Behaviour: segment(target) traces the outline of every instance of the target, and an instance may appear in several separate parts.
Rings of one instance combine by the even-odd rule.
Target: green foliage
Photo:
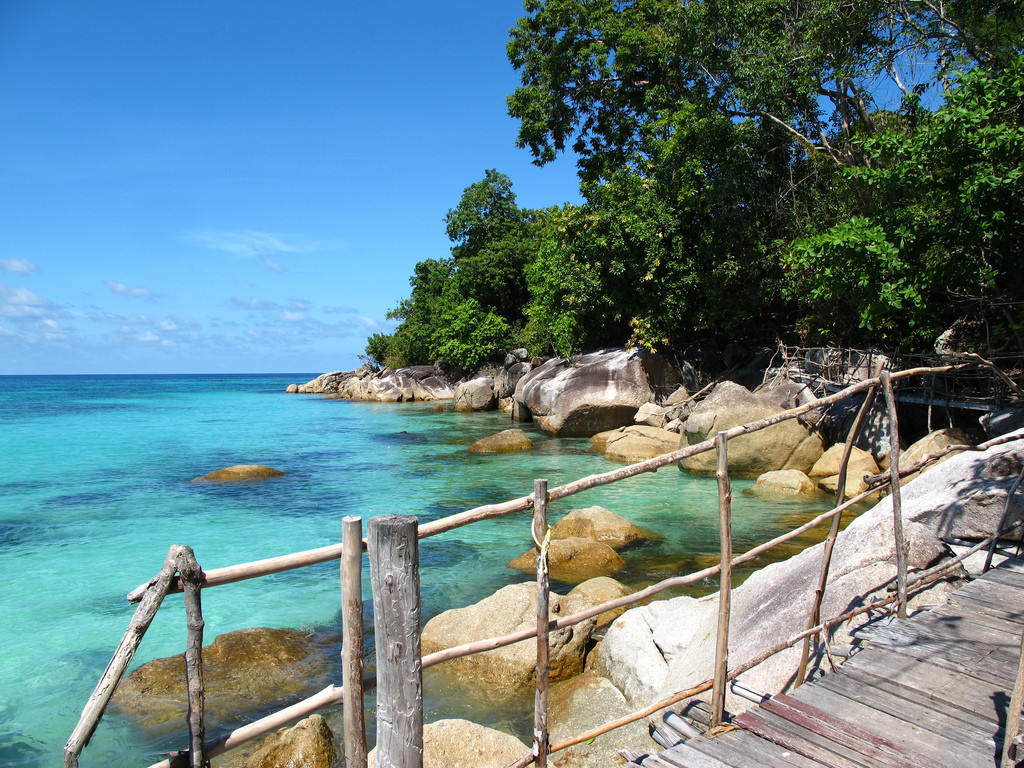
[[[449,211],[446,217],[447,232],[453,244],[450,258],[419,261],[411,278],[412,294],[388,314],[389,318],[401,321],[391,336],[382,338],[372,337],[373,350],[367,350],[373,359],[395,366],[440,362],[465,370],[473,369],[515,340],[513,329],[523,325],[527,300],[525,269],[537,247],[531,234],[535,226],[535,213],[518,209],[509,178],[493,170],[487,170],[484,179],[466,188],[457,207]]]
[[[371,362],[380,366],[386,365],[391,344],[393,340],[392,335],[379,332],[371,335],[367,340],[367,344],[365,348],[365,353]]]
[[[509,325],[501,316],[492,311],[484,311],[475,299],[469,298],[459,303],[446,306],[441,313],[440,322],[435,328],[431,341],[431,348],[437,358],[465,371],[475,370],[498,350],[510,345],[511,337]]]
[[[1013,335],[1019,322],[1002,309],[1024,299],[1024,285],[1018,277],[1024,239],[1024,60],[1017,56],[1002,72],[978,68],[962,75],[943,108],[922,120],[913,133],[898,128],[863,141],[863,150],[875,159],[873,167],[853,169],[848,175],[864,185],[873,197],[868,215],[840,222],[820,235],[796,241],[786,261],[798,280],[790,289],[810,300],[812,321],[842,336],[854,325],[893,343],[903,340],[924,344],[960,317],[969,315],[990,321],[998,333]]]

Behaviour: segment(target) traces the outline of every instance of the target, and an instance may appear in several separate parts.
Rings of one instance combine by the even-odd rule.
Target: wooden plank
[[[951,593],[949,600],[959,602],[976,602],[989,605],[997,609],[1006,609],[1020,604],[1021,596],[1021,591],[1014,587],[991,580],[979,579],[964,587]],[[1024,620],[1024,614],[1019,610],[1014,610],[1020,620]]]
[[[917,739],[906,739],[910,745],[867,729],[845,717],[839,717],[817,706],[783,693],[762,704],[762,708],[785,718],[838,744],[847,746],[866,756],[872,757],[888,765],[910,768],[948,768],[935,760],[919,751]],[[826,691],[822,696],[832,702],[820,701],[823,705],[836,707],[842,697],[834,697]],[[806,693],[820,699],[821,697],[813,687]]]
[[[1001,619],[1019,627],[1024,625],[1024,614],[1017,610],[1010,608],[1005,604],[994,604],[990,602],[978,600],[973,600],[968,597],[948,601],[955,606],[963,606],[965,610],[987,614]]]
[[[961,622],[968,625],[976,625],[983,626],[990,631],[1012,636],[1021,634],[1022,625],[1009,620],[1003,616],[982,610],[974,610],[963,604],[955,604],[947,603],[932,610],[933,623],[948,623]]]
[[[820,768],[821,764],[778,745],[760,738],[741,728],[728,731],[713,737],[705,736],[689,740],[687,744],[699,751],[717,758],[730,765],[747,766],[755,755],[759,766],[770,768]]]
[[[696,762],[684,763],[672,762],[663,752],[656,755],[652,755],[643,760],[643,768],[680,768],[681,765],[684,768],[733,768],[717,761],[711,761],[699,753],[697,753],[690,759],[699,760],[704,760],[704,762]]]
[[[831,768],[889,768],[885,764],[842,745],[827,742],[814,733],[800,727],[788,720],[765,710],[760,706],[734,717],[733,722],[760,737]]]
[[[905,702],[903,711],[896,714],[884,711],[858,699],[848,697],[819,685],[800,687],[793,699],[820,711],[814,718],[824,718],[853,740],[859,739],[871,747],[876,747],[908,765],[935,768],[977,768],[992,752],[985,752],[975,738],[965,738],[965,725],[955,721],[949,730],[930,730],[914,718]],[[952,733],[955,738],[947,738]]]
[[[680,768],[739,768],[740,764],[733,762],[724,762],[720,759],[695,748],[691,746],[692,742],[703,740],[704,737],[698,737],[659,753],[658,757],[667,764]],[[653,765],[647,760],[643,761],[644,768],[649,768]]]
[[[892,696],[895,708],[903,705],[898,702],[908,702],[916,707],[927,710],[936,717],[940,715],[951,722],[962,722],[977,728],[989,727],[991,723],[990,713],[982,713],[977,706],[966,705],[962,697],[958,696],[956,701],[949,701],[941,696],[941,691],[930,693],[922,690],[918,687],[876,675],[867,670],[843,667],[842,674],[826,676],[816,683],[837,691],[849,690],[863,697],[868,702],[874,701],[874,696]],[[923,718],[921,722],[930,722]]]
[[[999,655],[992,653],[981,655],[974,653],[964,644],[945,644],[920,643],[912,645],[877,645],[877,650],[888,650],[906,656],[910,659],[955,671],[968,674],[972,677],[999,686],[1013,672],[1006,672],[1010,663],[1006,655]]]
[[[1004,584],[1024,590],[1024,565],[1021,565],[1019,570],[1012,568],[997,567],[990,570],[981,577],[986,580]]]
[[[1019,644],[1020,633],[1012,634],[999,632],[982,625],[974,625],[969,619],[955,622],[922,624],[908,623],[881,628],[870,635],[870,642],[880,645],[919,646],[930,649],[947,646],[961,657],[966,650],[968,656],[976,656],[982,658],[995,652],[1014,655]]]
[[[898,653],[879,648],[871,652],[871,659],[863,660],[856,657],[843,664],[848,673],[853,670],[865,670],[869,673],[887,677],[901,684],[918,689],[925,694],[959,707],[976,707],[980,712],[991,711],[993,692],[1003,689],[1004,683],[997,684],[984,680],[980,680],[963,670],[949,669],[939,664],[937,659],[930,662],[920,662]]]

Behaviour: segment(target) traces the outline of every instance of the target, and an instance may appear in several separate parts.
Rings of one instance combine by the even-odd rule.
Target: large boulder
[[[503,635],[536,625],[536,584],[522,583],[504,587],[478,603],[464,608],[448,610],[429,620],[424,627],[421,642],[423,655],[464,643]],[[536,640],[525,640],[505,647],[449,661],[444,665],[450,673],[467,680],[511,691],[520,690],[532,685],[535,678]],[[551,681],[562,680],[580,673],[583,669],[587,645],[596,627],[596,619],[592,618],[577,625],[552,631],[550,635]],[[554,617],[581,611],[596,604],[582,595],[562,596],[552,593],[550,600],[550,614]]]
[[[261,465],[251,464],[247,465],[235,465],[216,470],[200,477],[188,481],[194,483],[210,483],[241,482],[261,480],[287,475],[285,472]]]
[[[633,463],[674,451],[679,449],[681,440],[678,433],[656,427],[636,424],[612,432],[606,439],[604,453],[608,460],[628,463]]]
[[[636,350],[610,349],[581,355],[571,360],[553,358],[527,373],[516,386],[514,400],[527,411],[543,430],[558,436],[588,436],[601,431],[632,424],[635,414],[642,405],[666,396],[679,386],[681,373],[665,357]]]
[[[573,510],[552,527],[551,539],[584,538],[603,543],[615,549],[659,538],[657,534],[645,529],[639,528],[626,519],[600,506]]]
[[[758,477],[755,483],[749,490],[752,495],[769,498],[804,496],[815,496],[818,492],[818,487],[806,474],[798,470],[777,470],[765,473]]]
[[[509,365],[500,369],[494,378],[493,388],[495,397],[499,399],[511,398],[514,394],[518,382],[532,369],[532,365],[528,362],[515,361]]]
[[[532,440],[522,429],[509,429],[480,439],[473,443],[467,450],[471,453],[485,454],[502,453],[529,450],[533,448]]]
[[[549,691],[548,724],[552,743],[589,731],[628,714],[632,711],[621,692],[608,679],[589,671],[570,680],[553,684]],[[655,747],[649,736],[646,721],[641,719],[549,756],[548,764],[556,768],[606,768],[622,763],[617,751],[626,748],[650,751]]]
[[[252,755],[244,762],[244,768],[291,768],[296,765],[305,768],[333,768],[337,763],[337,759],[334,735],[324,718],[318,714],[313,714],[290,728],[282,728],[259,743]]]
[[[597,651],[594,668],[611,679],[636,707],[709,678],[713,667],[718,595],[700,599],[682,597],[650,604],[624,613],[612,624]],[[1008,493],[1024,466],[1024,434],[1020,440],[979,453],[961,453],[902,488],[902,508],[910,568],[925,568],[949,553],[941,537],[980,538],[995,528],[1001,518]],[[765,566],[732,591],[729,663],[736,666],[805,628],[819,574],[823,545],[819,544],[785,561]],[[885,498],[841,532],[836,544],[821,616],[833,617],[864,601],[863,596],[883,594],[895,576],[891,496]],[[744,674],[744,683],[772,694],[790,684],[800,656],[799,645]],[[841,643],[867,621],[866,615],[838,628],[835,640]],[[952,587],[942,583],[917,599],[933,603]],[[1022,503],[1016,499],[1010,506],[1010,522],[1022,518]],[[730,699],[726,706],[736,712],[748,705],[745,701]]]
[[[329,646],[329,641],[292,629],[255,628],[235,631],[217,636],[211,645],[203,647],[203,662],[207,716],[211,722],[232,722],[241,714],[253,712],[275,703],[289,700],[321,689],[330,682],[336,649]],[[188,711],[184,655],[152,660],[135,669],[118,686],[113,699],[113,705],[145,729],[161,732],[179,729]]]
[[[568,595],[581,595],[591,600],[596,604],[600,604],[632,594],[632,590],[616,580],[606,576],[601,576],[590,579],[579,584],[570,591]],[[603,612],[597,616],[597,625],[599,629],[608,625],[616,618],[627,610],[628,605]]]
[[[739,476],[756,477],[766,472],[779,469],[798,469],[807,473],[823,452],[821,437],[810,429],[798,419],[793,418],[764,429],[728,440],[729,471]],[[765,397],[758,396],[738,384],[727,381],[719,384],[693,411],[683,426],[683,445],[695,445],[715,436],[718,432],[765,418],[785,410]],[[691,473],[709,475],[714,473],[716,465],[715,451],[711,450],[680,461],[680,468]]]
[[[848,499],[868,489],[864,477],[878,474],[880,470],[872,455],[866,451],[852,446],[846,472],[844,495]],[[819,488],[831,494],[837,491],[840,471],[845,445],[837,443],[829,448],[818,460],[808,473],[809,477],[817,482]]]
[[[587,538],[571,537],[551,540],[548,552],[549,573],[552,580],[573,584],[578,584],[592,578],[616,573],[625,567],[625,561],[607,544]],[[537,549],[531,549],[506,564],[521,573],[532,574],[536,572]]]
[[[900,455],[900,467],[906,467],[922,459],[929,454],[937,453],[953,445],[973,445],[974,441],[968,433],[958,428],[947,428],[934,431],[926,435],[910,446]],[[931,469],[952,457],[956,452],[951,452],[932,463],[913,473],[900,482],[904,485],[924,471]]]
[[[457,719],[446,719],[423,725],[423,768],[505,768],[531,749],[512,735],[465,720]],[[376,747],[368,755],[368,768],[374,768],[376,761]]]
[[[454,392],[454,411],[465,412],[492,410],[496,407],[496,400],[494,392],[494,376],[484,375],[456,385]]]

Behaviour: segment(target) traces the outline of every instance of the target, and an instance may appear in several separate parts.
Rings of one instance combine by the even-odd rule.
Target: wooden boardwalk
[[[790,695],[779,695],[733,718],[734,728],[713,738],[703,735],[643,760],[643,768],[821,768],[998,768],[1002,752],[1003,728],[1018,665],[1024,619],[1024,560],[1008,561],[953,593],[945,604],[905,620],[863,630],[868,645],[833,672],[800,687]]]

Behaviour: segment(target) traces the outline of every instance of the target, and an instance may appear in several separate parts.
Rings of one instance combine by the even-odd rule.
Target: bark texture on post
[[[189,759],[190,768],[203,768],[208,762],[204,755],[205,729],[205,691],[202,661],[202,646],[205,621],[202,616],[201,599],[202,571],[196,560],[192,549],[182,545],[176,559],[177,567],[183,587],[187,627],[187,640],[185,656],[188,699],[188,723],[190,736]]]
[[[897,573],[898,617],[907,618],[907,548],[903,527],[899,466],[899,429],[893,388],[889,372],[881,371],[880,379],[886,402],[890,431],[890,487],[892,498]]]
[[[549,734],[547,724],[547,709],[549,670],[549,594],[548,547],[550,539],[547,522],[547,479],[536,479],[534,486],[533,506],[534,512],[532,531],[534,540],[538,547],[537,562],[537,648],[534,741],[535,762],[538,768],[546,768],[549,749]]]
[[[341,574],[343,639],[342,656],[343,687],[345,694],[344,715],[344,750],[346,766],[350,768],[366,768],[367,756],[363,702],[363,646],[364,640],[362,606],[362,519],[357,516],[345,516],[343,520],[343,551],[340,568]]]
[[[731,603],[731,571],[732,557],[731,506],[732,499],[731,484],[728,468],[728,436],[726,432],[719,432],[716,438],[717,465],[716,471],[719,493],[720,546],[721,558],[719,610],[715,663],[710,720],[711,727],[719,725],[723,720],[728,667],[728,652]]]
[[[376,766],[380,768],[421,768],[423,763],[423,712],[420,632],[421,618],[418,560],[417,519],[411,516],[383,515],[368,520],[368,545],[373,596],[377,674],[377,743]]]

